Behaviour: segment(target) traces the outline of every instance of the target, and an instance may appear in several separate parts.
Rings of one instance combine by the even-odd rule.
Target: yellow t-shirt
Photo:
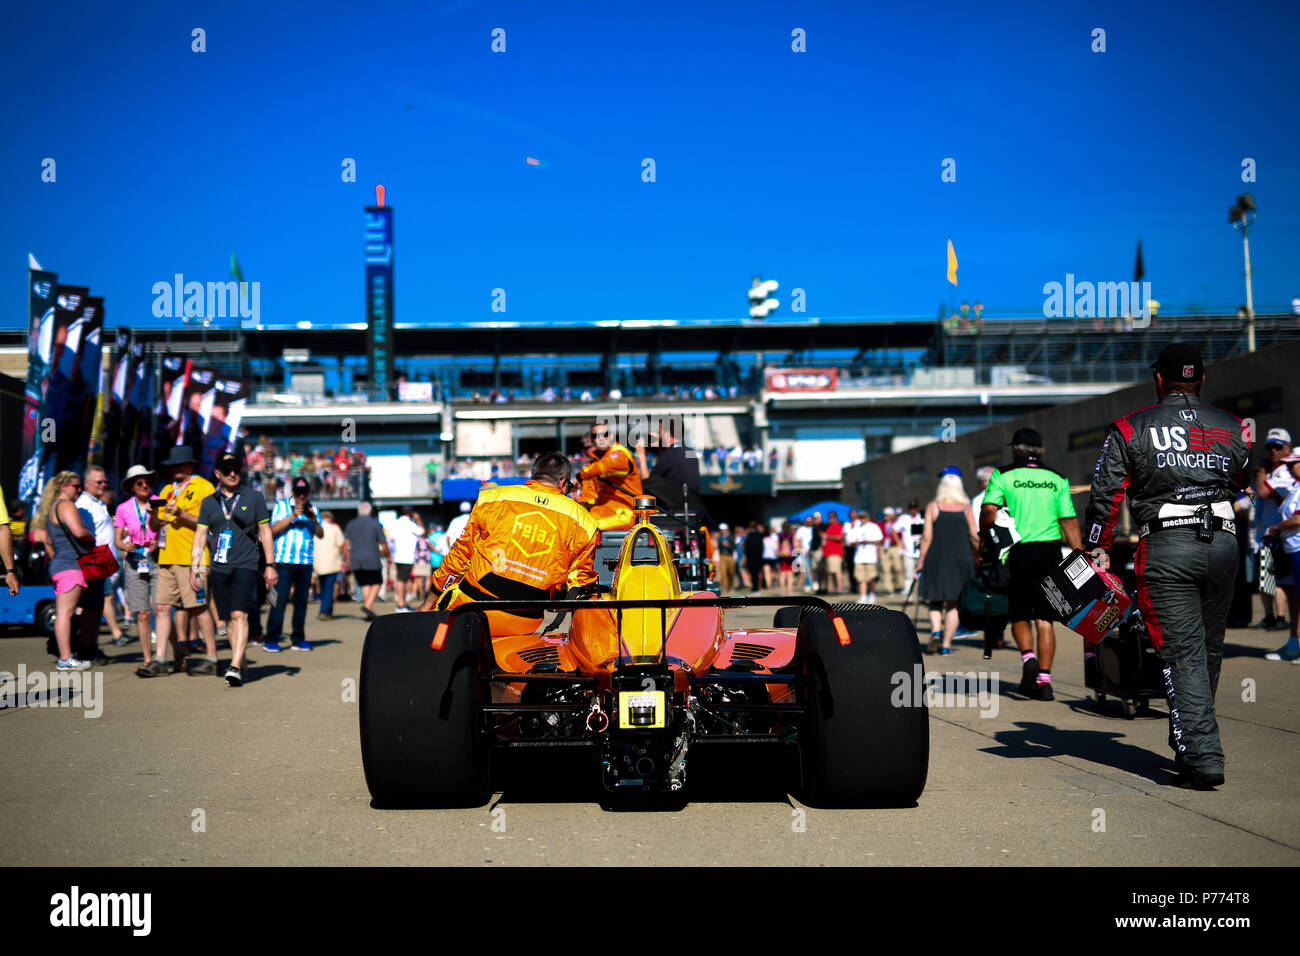
[[[170,522],[164,521],[166,532],[165,544],[159,553],[158,565],[189,565],[195,530],[183,526],[175,519]],[[179,509],[197,519],[202,501],[215,492],[215,488],[210,482],[198,475],[193,475],[181,487],[177,500]],[[174,484],[168,484],[161,490],[161,497],[169,502],[175,494]],[[203,560],[204,565],[209,562],[208,550],[205,546]]]
[[[6,505],[2,488],[0,488],[0,525],[4,524],[8,524],[10,520]]]

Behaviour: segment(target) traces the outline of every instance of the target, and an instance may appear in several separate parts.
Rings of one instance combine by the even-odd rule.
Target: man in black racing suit
[[[1226,619],[1232,598],[1238,553],[1234,530],[1233,500],[1246,482],[1250,446],[1241,421],[1233,414],[1200,403],[1205,370],[1197,348],[1178,342],[1165,348],[1152,366],[1159,403],[1112,422],[1096,466],[1085,519],[1084,538],[1103,569],[1126,489],[1132,516],[1140,537],[1134,565],[1138,584],[1137,604],[1162,663],[1179,786],[1207,790],[1223,783],[1224,759],[1214,709]]]

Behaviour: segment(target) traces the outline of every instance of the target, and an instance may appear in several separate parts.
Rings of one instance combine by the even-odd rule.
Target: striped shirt
[[[278,564],[312,564],[314,556],[314,538],[310,522],[304,517],[292,524],[284,531],[274,537],[274,561]],[[290,499],[281,499],[276,501],[271,517],[271,525],[290,517],[295,507]],[[314,506],[310,506],[313,517],[319,521],[319,516]]]

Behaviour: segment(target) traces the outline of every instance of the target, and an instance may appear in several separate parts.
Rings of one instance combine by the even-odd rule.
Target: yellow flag
[[[952,240],[950,238],[947,243],[947,280],[955,286],[958,285],[957,274],[958,262]]]

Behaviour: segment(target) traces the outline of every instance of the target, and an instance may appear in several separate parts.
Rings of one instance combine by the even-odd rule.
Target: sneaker
[[[226,638],[227,634],[227,629],[225,626],[221,626],[216,629],[216,637],[220,639]]]
[[[401,605],[396,608],[396,613],[410,613],[412,609],[407,606]]]
[[[939,649],[942,639],[941,634],[937,632],[932,632],[926,651],[927,654],[934,654]]]
[[[1216,787],[1224,784],[1225,780],[1224,776],[1221,772],[1211,773],[1204,772],[1184,767],[1174,780],[1173,785],[1183,789],[1192,789],[1200,791],[1212,791]]]
[[[1042,682],[1037,685],[1037,699],[1041,701],[1054,701],[1054,693],[1051,682]]]
[[[90,668],[91,664],[78,658],[75,655],[67,658],[58,658],[56,666],[57,670],[62,671],[83,671]]]
[[[230,665],[225,672],[224,678],[230,687],[238,687],[242,686],[242,675],[240,669]]]
[[[111,663],[111,660],[101,653],[97,651],[90,658],[90,664],[97,666],[105,666]]]
[[[953,652],[951,647],[940,647],[938,651],[940,655],[949,655]]]
[[[1267,630],[1278,631],[1286,630],[1290,627],[1288,621],[1282,618],[1275,618],[1273,623],[1266,628]]]
[[[262,646],[266,653],[280,653],[283,649],[278,641],[268,641]]]
[[[1039,672],[1039,665],[1036,657],[1024,662],[1024,667],[1018,689],[1020,693],[1028,697],[1033,698],[1037,696],[1037,679]]]
[[[172,672],[172,668],[164,661],[157,659],[153,659],[149,664],[137,669],[135,673],[138,677],[147,678],[166,676]]]
[[[256,639],[251,639],[248,643],[252,646],[261,647],[265,647],[265,641],[261,637]]]
[[[304,640],[290,645],[290,650],[295,651],[300,651],[309,652],[313,650],[313,646],[307,641]]]
[[[372,621],[376,619],[376,616],[372,610],[368,608],[362,606],[361,610],[364,616],[367,621]]]
[[[333,621],[333,615],[321,613],[317,615],[317,619],[324,621]]]
[[[1292,650],[1288,644],[1277,650],[1266,654],[1265,659],[1271,661],[1283,661],[1294,662],[1300,659],[1300,646]]]
[[[188,672],[192,676],[199,676],[216,675],[218,672],[218,663],[205,657],[195,662]]]
[[[123,634],[113,640],[112,644],[117,647],[122,647],[132,642],[133,638],[125,634]]]

